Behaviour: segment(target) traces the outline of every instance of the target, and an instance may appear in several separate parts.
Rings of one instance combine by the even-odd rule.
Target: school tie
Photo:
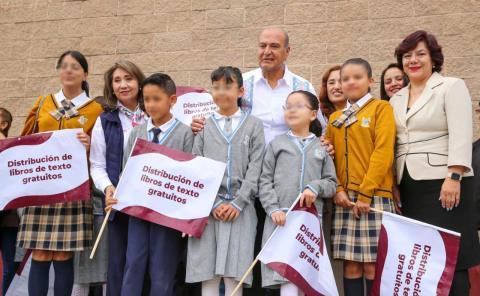
[[[65,99],[60,102],[61,106],[54,110],[49,113],[58,120],[65,116],[68,119],[77,115],[78,115],[78,111],[73,107],[75,107],[73,103],[70,101]]]
[[[230,117],[226,117],[225,120],[224,130],[225,134],[230,135],[232,132],[232,118]]]
[[[353,104],[338,117],[332,124],[334,126],[338,128],[340,128],[345,124],[346,128],[357,121],[356,114],[360,108],[357,103]]]
[[[154,128],[152,129],[153,135],[153,137],[152,142],[158,144],[159,142],[159,134],[161,133],[161,129],[159,128]]]

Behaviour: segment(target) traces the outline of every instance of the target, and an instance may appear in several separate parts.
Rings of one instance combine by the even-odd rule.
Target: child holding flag
[[[219,295],[219,285],[222,278],[225,284],[225,295],[230,295],[253,259],[254,244],[257,219],[254,207],[254,197],[258,189],[258,182],[264,149],[264,137],[262,121],[241,110],[238,105],[238,100],[244,93],[242,74],[238,68],[230,67],[220,67],[211,74],[213,100],[220,109],[206,120],[205,128],[196,135],[193,151],[196,155],[207,157],[219,161],[226,162],[227,166],[209,221],[200,239],[189,237],[188,248],[186,282],[202,282],[202,295],[211,296]],[[247,286],[252,284],[251,275],[246,281]]]
[[[369,295],[374,277],[377,252],[377,246],[382,220],[381,214],[370,211],[371,207],[383,211],[394,212],[392,197],[393,175],[392,169],[395,137],[395,125],[392,107],[385,101],[373,98],[370,92],[370,87],[373,82],[371,67],[367,61],[359,58],[355,58],[346,61],[342,66],[340,73],[343,93],[348,99],[347,108],[342,111],[337,111],[330,116],[326,136],[335,148],[335,164],[338,180],[337,192],[334,198],[335,207],[332,240],[334,258],[344,260],[344,290],[346,296]],[[364,277],[368,292],[364,295]]]
[[[150,276],[150,295],[157,295],[174,296],[174,280],[182,250],[181,233],[173,229],[146,221],[135,217],[130,217],[128,228],[128,237],[126,261],[122,287],[120,295],[142,295],[142,289],[146,270]],[[126,162],[137,138],[146,140],[163,145],[170,148],[191,153],[193,142],[193,135],[190,128],[182,123],[171,114],[170,109],[176,102],[176,87],[174,82],[167,74],[157,73],[145,79],[141,85],[146,113],[150,116],[147,122],[134,128],[130,135],[125,149],[124,162]]]
[[[285,121],[290,129],[287,134],[278,136],[268,145],[264,159],[260,183],[260,190],[259,194],[260,200],[267,214],[272,219],[266,219],[264,229],[262,245],[264,245],[273,232],[276,226],[284,226],[286,219],[286,212],[291,206],[301,191],[300,205],[310,206],[315,202],[318,212],[322,212],[322,198],[331,198],[335,194],[336,180],[334,164],[324,147],[320,143],[319,137],[322,133],[322,129],[316,115],[319,109],[319,101],[315,95],[306,91],[294,91],[288,97],[285,104]],[[281,296],[303,294],[297,287],[262,263],[262,287],[276,288],[280,285]]]

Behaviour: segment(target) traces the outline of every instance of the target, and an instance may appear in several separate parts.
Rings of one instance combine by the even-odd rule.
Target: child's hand
[[[203,130],[205,123],[205,118],[194,118],[192,121],[191,125],[191,129],[194,134],[196,134],[201,131]]]
[[[321,143],[325,148],[328,154],[333,158],[335,153],[334,147],[328,139],[327,139],[323,136],[321,136],[320,139]]]
[[[105,200],[106,204],[105,211],[107,212],[111,210],[113,205],[117,204],[118,202],[118,200],[113,197],[115,191],[115,187],[112,185],[110,185],[106,187],[105,192]]]
[[[353,208],[353,212],[356,218],[359,219],[361,214],[367,214],[370,210],[370,204],[359,200],[358,199]]]
[[[333,199],[333,200],[335,204],[344,208],[351,208],[352,206],[351,201],[346,192],[344,191],[339,191],[341,192],[337,192]]]
[[[186,233],[183,233],[182,231],[182,238],[184,238],[188,236],[189,238],[193,236]]]
[[[224,213],[226,209],[226,205],[225,204],[221,204],[217,206],[212,212],[213,217],[218,220],[224,220]]]
[[[223,216],[224,217],[223,221],[226,222],[233,221],[237,219],[240,214],[240,211],[230,204],[226,204],[228,205],[225,205],[226,209]]]
[[[307,207],[310,207],[316,200],[317,196],[313,191],[307,188],[303,191],[303,192],[300,199],[300,206],[303,207],[305,203],[306,208]]]
[[[276,211],[271,214],[271,216],[272,222],[276,225],[280,226],[284,226],[284,225],[286,221],[286,216],[284,212],[282,211]]]
[[[90,136],[84,132],[83,131],[78,133],[77,133],[76,137],[86,148],[87,152],[89,151],[90,147]]]

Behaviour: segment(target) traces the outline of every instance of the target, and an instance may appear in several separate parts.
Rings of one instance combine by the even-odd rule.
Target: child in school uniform
[[[242,111],[238,105],[238,100],[243,94],[243,79],[239,69],[232,67],[220,67],[211,74],[213,100],[220,109],[206,120],[205,128],[196,135],[193,150],[194,154],[224,162],[228,165],[216,198],[209,221],[200,239],[190,237],[188,244],[186,282],[202,282],[202,295],[207,296],[219,295],[219,285],[222,277],[225,285],[225,295],[230,295],[233,290],[253,259],[254,245],[257,219],[254,207],[254,197],[258,190],[258,183],[265,144],[262,121]],[[246,285],[251,285],[253,277],[249,276],[245,282]],[[242,295],[241,291],[236,295]]]
[[[392,107],[387,102],[372,97],[370,93],[370,87],[373,82],[371,68],[368,62],[359,58],[355,58],[346,61],[342,66],[340,73],[343,93],[348,99],[347,109],[337,111],[330,116],[326,136],[335,148],[335,163],[338,180],[337,192],[334,198],[335,203],[332,233],[333,257],[344,261],[344,290],[346,296],[369,295],[374,277],[378,238],[381,226],[381,214],[372,212],[371,208],[389,212],[394,212],[392,197],[393,175],[392,169],[395,138],[396,134],[394,118]],[[364,294],[364,278],[366,283],[366,294]]]
[[[134,217],[130,217],[128,228],[128,236],[127,251],[121,295],[133,296],[142,294],[145,275],[148,271],[150,278],[150,295],[174,296],[174,280],[179,258],[182,253],[182,234],[176,230]],[[157,73],[145,79],[141,85],[146,113],[150,116],[147,122],[134,128],[129,136],[124,155],[124,165],[127,160],[137,138],[147,140],[179,151],[191,152],[193,143],[193,134],[190,128],[182,123],[171,114],[170,110],[177,100],[175,83],[167,74]]]
[[[276,137],[267,147],[264,159],[260,181],[259,198],[269,218],[265,222],[262,245],[266,243],[276,226],[283,226],[286,221],[286,212],[291,206],[301,191],[300,205],[310,206],[315,202],[318,212],[322,212],[323,198],[332,198],[335,193],[336,183],[335,167],[332,160],[318,138],[322,133],[321,125],[317,118],[317,113],[319,109],[319,101],[315,95],[307,91],[294,91],[287,98],[285,105],[285,121],[290,129],[288,133]],[[280,296],[304,295],[301,291],[293,284],[262,263],[262,286],[268,288],[280,288]]]

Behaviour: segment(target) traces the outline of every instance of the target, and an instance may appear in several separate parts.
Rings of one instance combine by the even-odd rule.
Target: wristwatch
[[[453,180],[455,181],[459,181],[459,183],[462,179],[462,175],[454,172],[450,172],[447,174],[447,178],[448,177]]]

